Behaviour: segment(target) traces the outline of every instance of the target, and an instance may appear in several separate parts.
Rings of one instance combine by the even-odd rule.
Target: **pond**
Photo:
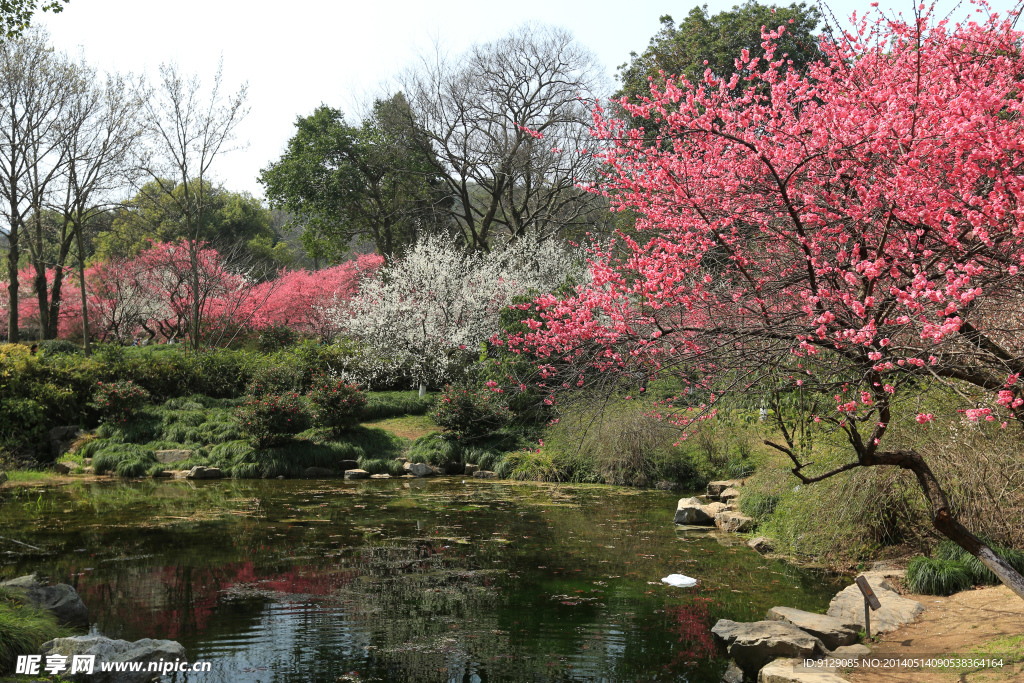
[[[823,612],[842,580],[763,558],[732,537],[674,527],[672,520],[677,494],[597,486],[540,485],[441,478],[346,481],[333,480],[83,482],[57,488],[6,487],[0,494],[0,579],[37,571],[54,581],[74,585],[89,609],[94,630],[116,639],[169,638],[183,643],[191,660],[211,661],[210,673],[177,675],[177,680],[207,683],[369,681],[719,681],[726,663],[715,654],[709,628],[720,618],[759,620],[775,604]],[[672,572],[699,578],[697,588],[674,588],[659,581]],[[13,543],[12,539],[39,547],[39,552]]]

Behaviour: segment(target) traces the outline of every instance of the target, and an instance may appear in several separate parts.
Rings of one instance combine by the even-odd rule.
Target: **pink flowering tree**
[[[781,389],[814,393],[801,414],[808,424],[839,431],[849,444],[850,460],[832,468],[810,463],[795,430],[778,414],[783,439],[767,443],[790,457],[796,477],[809,484],[858,467],[889,466],[912,471],[926,496],[935,528],[976,556],[1022,598],[1024,579],[958,521],[939,482],[919,451],[886,448],[886,433],[897,418],[900,397],[939,381],[978,401],[965,418],[1024,424],[1024,276],[1024,148],[1021,34],[1013,30],[1012,19],[983,14],[977,23],[936,23],[922,7],[913,20],[854,17],[855,31],[822,46],[827,58],[798,74],[772,46],[786,28],[765,34],[765,59],[737,58],[735,75],[721,80],[708,71],[700,83],[673,78],[639,104],[620,103],[635,122],[657,122],[657,141],[598,110],[594,121],[608,175],[604,188],[616,209],[639,214],[637,239],[623,238],[619,251],[595,249],[591,283],[566,301],[544,296],[536,301],[537,322],[507,343],[537,353],[548,374],[621,373],[686,371],[696,390],[664,406],[665,413],[684,427],[695,414],[707,414],[724,395],[762,389],[769,400]],[[918,413],[916,422],[926,424],[933,417]]]
[[[365,254],[339,265],[316,271],[298,270],[281,272],[276,280],[261,284],[253,290],[246,312],[251,308],[250,326],[258,330],[273,326],[286,326],[292,329],[312,334],[324,341],[331,341],[340,332],[339,313],[348,310],[349,303],[359,291],[362,282],[367,278],[372,278],[384,262],[384,258],[375,254]]]

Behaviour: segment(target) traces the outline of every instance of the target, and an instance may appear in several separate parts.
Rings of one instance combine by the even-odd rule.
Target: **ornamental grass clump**
[[[365,395],[353,384],[347,384],[342,380],[321,375],[315,378],[307,395],[314,421],[318,426],[330,429],[337,433],[356,426],[362,416],[367,401]]]
[[[260,449],[289,442],[292,436],[304,430],[306,421],[303,402],[297,394],[269,395],[261,397],[251,397],[235,410],[234,418],[239,430],[255,448]]]
[[[90,406],[99,411],[102,422],[111,422],[121,424],[125,423],[134,416],[136,412],[147,404],[150,399],[150,392],[128,380],[109,383],[98,382]]]
[[[915,558],[908,564],[906,577],[909,588],[916,593],[932,595],[948,595],[965,590],[973,585],[971,577],[964,565],[958,561],[924,557],[920,556]]]

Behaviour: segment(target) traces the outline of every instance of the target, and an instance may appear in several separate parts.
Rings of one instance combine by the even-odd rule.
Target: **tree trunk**
[[[9,278],[8,287],[9,300],[8,305],[8,341],[16,344],[19,340],[19,311],[18,292],[19,288],[18,277],[18,263],[20,256],[20,251],[18,243],[18,236],[16,227],[12,225],[9,237],[8,266],[8,274]]]
[[[82,236],[80,227],[77,224],[74,229],[76,234],[79,264],[80,291],[82,303],[82,315],[83,335],[84,353],[87,358],[91,354],[89,324],[88,317],[88,303],[84,271],[84,249]]]
[[[959,522],[951,512],[948,500],[938,481],[923,458],[915,451],[880,452],[862,459],[862,464],[868,466],[891,465],[910,470],[914,473],[931,507],[933,525],[939,532],[976,557],[995,574],[997,578],[1020,598],[1024,600],[1024,578],[1005,561],[997,555],[982,541]]]
[[[427,389],[426,385],[424,383],[420,383],[419,385],[418,398],[422,398],[426,395]]]

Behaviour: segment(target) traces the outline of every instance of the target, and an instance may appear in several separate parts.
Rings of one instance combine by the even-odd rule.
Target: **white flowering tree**
[[[382,363],[381,372],[397,365],[403,367],[421,387],[440,384],[450,380],[479,354],[481,344],[499,331],[499,315],[517,296],[532,292],[549,292],[559,288],[571,276],[578,281],[585,276],[584,260],[581,253],[554,240],[543,240],[528,236],[489,253],[468,253],[448,237],[431,236],[422,239],[403,256],[389,260],[377,278],[363,282],[359,295],[335,312],[347,336],[360,340]]]

